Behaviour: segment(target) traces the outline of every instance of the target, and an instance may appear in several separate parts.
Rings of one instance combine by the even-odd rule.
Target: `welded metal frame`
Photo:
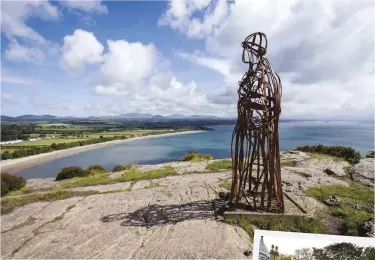
[[[284,212],[284,205],[281,178],[278,122],[281,111],[281,100],[282,88],[281,81],[278,75],[273,71],[269,61],[265,56],[267,51],[267,39],[265,33],[257,32],[248,36],[242,44],[243,50],[242,61],[250,66],[242,79],[239,83],[237,108],[238,110],[238,117],[236,125],[233,131],[231,147],[232,155],[232,168],[233,174],[232,178],[231,197],[234,205],[244,201],[250,206],[252,210],[257,210],[271,212]]]

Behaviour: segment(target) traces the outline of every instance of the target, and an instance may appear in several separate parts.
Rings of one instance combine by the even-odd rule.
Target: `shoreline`
[[[22,170],[44,163],[66,157],[74,155],[79,153],[113,145],[117,144],[130,142],[134,141],[141,140],[170,136],[180,135],[187,134],[192,134],[206,132],[202,130],[197,130],[195,131],[188,131],[168,133],[130,138],[126,139],[110,141],[101,143],[93,144],[55,151],[47,153],[43,153],[20,158],[3,161],[0,162],[0,170],[2,173],[6,172],[12,174],[16,173]]]

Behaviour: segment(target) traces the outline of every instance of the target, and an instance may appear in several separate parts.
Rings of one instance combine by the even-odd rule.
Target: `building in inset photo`
[[[267,247],[264,242],[263,236],[262,235],[259,245],[259,260],[269,260],[269,252]]]
[[[318,234],[272,231],[256,230],[254,235],[253,252],[252,251],[253,260],[334,260],[338,259],[349,260],[375,260],[375,238],[371,238],[348,236],[326,235]]]

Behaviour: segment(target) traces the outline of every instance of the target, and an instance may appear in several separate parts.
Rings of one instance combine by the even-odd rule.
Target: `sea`
[[[176,161],[188,152],[193,151],[210,154],[218,159],[230,157],[230,151],[232,132],[235,125],[222,125],[218,126],[211,126],[215,131],[188,134],[147,139],[113,145],[84,152],[45,163],[21,171],[15,174],[26,179],[56,177],[57,173],[64,167],[73,166],[79,166],[85,168],[91,165],[97,164],[102,165],[105,169],[109,171],[117,164],[156,164]],[[323,144],[324,145],[334,145],[349,146],[357,150],[363,155],[369,151],[374,149],[374,122],[332,121],[294,121],[292,122],[280,122],[279,126],[280,146],[280,151],[285,151],[294,149],[298,146]]]

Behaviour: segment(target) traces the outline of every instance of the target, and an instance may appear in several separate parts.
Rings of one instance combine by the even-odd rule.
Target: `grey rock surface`
[[[213,211],[212,200],[218,196],[218,192],[226,190],[218,185],[225,181],[231,181],[231,170],[210,173],[205,168],[210,161],[193,163],[189,162],[179,162],[164,164],[139,166],[139,170],[146,171],[160,168],[168,165],[173,167],[178,174],[159,179],[72,188],[79,196],[57,201],[32,203],[16,209],[1,218],[2,224],[1,259],[23,259],[27,258],[60,259],[82,258],[89,259],[112,259],[137,258],[150,259],[161,258],[168,259],[185,258],[250,259],[243,253],[252,249],[247,233],[241,228],[215,220]],[[312,198],[304,196],[306,189],[313,186],[335,184],[349,185],[345,181],[334,176],[328,176],[324,171],[328,164],[338,176],[347,166],[345,162],[338,162],[330,158],[319,162],[302,152],[281,153],[281,159],[296,161],[296,167],[282,167],[282,178],[284,189],[301,208],[314,215],[327,210],[326,206]],[[28,187],[36,191],[54,187],[66,182],[57,182],[52,179],[28,181]],[[291,201],[285,198],[285,204],[289,214],[297,214],[301,210]],[[103,194],[81,196],[83,191],[95,191]],[[111,174],[110,177],[119,177],[123,172]]]
[[[111,258],[121,259],[128,258],[142,258],[146,259],[165,258],[169,259],[182,258],[217,258],[221,259],[236,258],[247,258],[244,254],[245,250],[251,249],[247,233],[240,228],[216,221],[213,213],[211,200],[215,198],[216,194],[211,188],[217,187],[221,180],[227,178],[227,172],[216,174],[197,174],[174,176],[152,181],[157,181],[169,185],[165,187],[136,189],[126,192],[111,193],[72,198],[58,201],[29,204],[3,216],[1,248],[2,259],[15,258],[19,259],[32,258],[56,259],[61,258],[69,259],[74,258],[98,259]],[[34,222],[26,226],[19,225],[31,217],[36,218]],[[114,183],[105,188],[119,188]],[[58,216],[63,216],[60,220],[51,221]],[[66,210],[71,205],[76,205],[72,209]]]
[[[363,223],[358,226],[358,232],[360,236],[369,237],[375,237],[375,222],[374,218],[372,218],[367,221]]]
[[[375,159],[373,158],[368,158],[364,159],[361,159],[359,163],[354,165],[349,169],[349,173],[352,179],[356,181],[359,181],[368,186],[373,187],[375,186],[374,184],[375,172]]]
[[[313,169],[316,171],[320,171],[324,172],[327,169],[331,170],[337,176],[344,176],[346,175],[345,168],[349,167],[349,163],[345,161],[338,159],[328,157],[324,159],[320,159],[312,158],[308,160],[303,160],[299,162],[298,162],[297,166],[301,168]]]

